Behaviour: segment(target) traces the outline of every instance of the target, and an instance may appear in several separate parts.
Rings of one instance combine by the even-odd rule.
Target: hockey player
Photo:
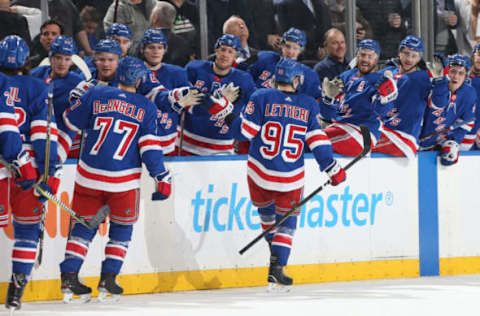
[[[299,55],[302,53],[306,45],[306,36],[303,31],[292,27],[283,34],[281,42],[281,55],[272,51],[263,51],[258,53],[258,60],[252,65],[248,69],[254,80],[257,88],[272,88],[272,79],[277,62],[282,58],[297,60]],[[317,73],[308,66],[301,64],[302,69],[304,73],[304,79],[303,83],[300,83],[299,92],[307,94],[317,99],[321,96],[320,82]]]
[[[459,145],[465,136],[472,128],[475,112],[477,97],[475,90],[466,80],[471,66],[470,61],[467,57],[459,54],[455,54],[448,59],[448,72],[447,76],[443,76],[443,72],[439,70],[438,74],[434,74],[438,82],[433,86],[431,94],[428,100],[428,106],[425,112],[422,129],[420,137],[421,141],[420,145],[422,150],[432,150],[439,149],[441,152],[441,164],[448,166],[457,163],[459,155]]]
[[[235,113],[239,113],[242,107],[246,105],[248,99],[255,88],[253,80],[247,72],[233,68],[233,64],[241,47],[239,38],[227,34],[220,37],[215,44],[215,51],[216,57],[214,62],[196,60],[189,63],[186,67],[188,78],[193,87],[198,88],[202,93],[211,94],[219,92],[233,104]],[[209,155],[234,154],[234,142],[228,127],[223,120],[217,120],[202,107],[194,106],[186,113],[182,153],[186,155]],[[179,93],[173,93],[170,98],[180,104],[185,102],[179,98]]]
[[[349,156],[357,156],[363,149],[363,145],[359,125],[363,124],[369,129],[372,137],[372,146],[380,136],[381,121],[377,117],[384,115],[392,106],[392,102],[398,95],[395,82],[389,73],[381,74],[374,71],[376,67],[380,53],[380,47],[377,41],[366,39],[359,42],[356,56],[357,60],[357,67],[342,73],[338,77],[331,80],[324,78],[322,89],[322,96],[320,104],[320,112],[324,120],[334,121],[325,131],[329,137],[335,152]]]
[[[161,200],[169,197],[171,189],[171,177],[169,171],[165,168],[159,139],[156,135],[156,106],[143,96],[135,93],[140,82],[147,71],[142,61],[133,57],[124,57],[118,66],[119,88],[100,86],[92,87],[76,101],[70,109],[64,113],[64,120],[68,127],[78,132],[86,130],[85,149],[80,157],[74,189],[73,207],[79,215],[90,220],[103,205],[108,205],[111,211],[110,215],[109,240],[105,248],[105,259],[102,263],[100,281],[98,285],[101,301],[109,294],[116,297],[124,291],[115,281],[123,263],[132,234],[133,224],[138,220],[140,179],[143,161],[156,184],[156,191],[152,196],[152,200]],[[65,302],[69,302],[73,295],[79,295],[84,300],[89,300],[91,289],[78,281],[78,274],[96,230],[91,230],[80,224],[75,222],[67,243],[64,261],[60,264],[62,288]]]
[[[321,170],[327,172],[331,179],[333,185],[337,185],[345,180],[346,175],[344,169],[332,158],[332,147],[327,136],[321,129],[317,101],[306,94],[296,93],[303,76],[303,67],[298,62],[283,58],[277,63],[275,71],[275,89],[260,89],[253,93],[247,105],[239,116],[232,111],[233,106],[218,94],[211,95],[209,111],[219,119],[224,118],[236,139],[251,140],[248,156],[247,174],[250,197],[254,205],[258,207],[263,230],[267,229],[301,201],[304,183],[304,152],[306,145],[310,148]],[[293,236],[296,229],[299,211],[282,223],[278,228],[265,236],[271,250],[268,280],[270,287],[292,285],[293,279],[283,274],[283,267],[287,265],[292,245]]]
[[[109,39],[116,40],[119,44],[121,48],[122,52],[122,53],[121,57],[125,57],[127,55],[130,48],[131,47],[132,33],[129,27],[126,25],[118,23],[114,23],[107,29],[106,33],[106,37]]]
[[[2,92],[2,100],[0,100],[0,158],[5,162],[17,167],[15,174],[17,176],[16,183],[26,190],[30,189],[34,184],[37,177],[37,172],[32,163],[28,153],[22,150],[22,141],[20,132],[18,128],[17,121],[15,116],[14,107],[6,104],[6,97]],[[9,200],[9,191],[8,187],[9,183],[8,179],[11,173],[8,167],[0,163],[0,228],[6,227],[9,222],[8,210],[10,205]],[[2,73],[0,73],[0,91],[7,92],[7,77]]]
[[[121,53],[120,58],[126,56],[131,45],[132,33],[129,27],[123,24],[118,23],[114,23],[107,29],[106,34],[106,38],[108,39],[117,41],[121,49]],[[89,69],[92,74],[96,71],[95,57],[86,57],[85,62]],[[76,72],[85,78],[82,73],[80,69]]]
[[[478,106],[480,97],[480,44],[476,44],[473,48],[471,57],[471,61],[472,67],[470,73],[470,83],[475,90],[477,94],[477,105],[475,109],[475,118],[474,125],[471,131],[466,134],[460,145],[460,150],[466,151],[467,150],[476,150],[480,149],[480,137],[479,133],[480,125],[480,107]]]
[[[380,138],[373,151],[389,154],[395,156],[405,156],[409,158],[414,158],[418,149],[418,138],[420,131],[424,112],[427,105],[427,101],[431,88],[431,82],[425,67],[420,68],[419,63],[424,63],[422,59],[424,49],[422,40],[418,37],[411,35],[407,35],[400,43],[398,55],[398,59],[394,60],[395,66],[386,67],[382,72],[389,71],[393,74],[397,82],[398,92],[398,97],[393,103],[393,107],[382,119],[384,124]]]
[[[25,41],[17,36],[7,36],[0,44],[0,70],[8,76],[7,90],[2,94],[6,97],[6,104],[13,107],[16,114],[18,127],[23,139],[23,146],[32,158],[32,162],[37,169],[39,184],[43,189],[55,194],[60,181],[59,176],[56,172],[57,144],[57,133],[53,115],[51,119],[52,124],[47,129],[47,113],[48,109],[47,90],[43,83],[38,79],[22,74],[26,70],[29,53],[29,48]],[[45,198],[39,196],[35,189],[23,190],[32,186],[12,181],[2,180],[2,191],[9,186],[10,200],[16,202],[11,204],[15,239],[12,254],[12,277],[7,291],[6,306],[11,309],[20,309],[24,289],[35,261],[37,246],[41,230],[40,226]],[[27,155],[25,154],[17,159],[19,167],[25,165]],[[48,172],[48,182],[44,182],[44,171]],[[49,149],[49,161],[44,160]],[[50,131],[50,136],[46,135]]]
[[[64,125],[62,117],[63,112],[70,106],[70,91],[76,87],[83,78],[74,72],[69,70],[72,65],[72,55],[76,54],[76,45],[71,37],[57,36],[51,44],[49,54],[50,66],[40,66],[35,68],[31,71],[31,75],[40,79],[47,85],[53,85],[53,106],[58,129],[58,154],[62,164],[68,157],[73,158],[78,157],[79,145],[78,143],[72,146],[75,134]]]
[[[163,57],[168,47],[166,38],[161,29],[148,29],[144,34],[141,41],[140,52],[145,61],[145,65],[151,70],[150,79],[153,83],[160,85],[167,90],[172,90],[176,88],[186,87],[190,86],[185,69],[175,65],[167,64],[162,62]],[[173,155],[175,152],[175,143],[177,136],[177,128],[179,120],[179,114],[171,109],[169,102],[165,107],[158,103],[159,108],[157,124],[162,126],[165,131],[165,136],[162,136],[162,147],[164,155]],[[163,89],[157,89],[157,91],[149,94],[153,101],[156,99],[156,94]]]

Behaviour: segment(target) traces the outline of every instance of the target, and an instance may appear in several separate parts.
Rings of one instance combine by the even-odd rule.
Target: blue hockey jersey
[[[91,88],[77,100],[64,114],[64,119],[67,126],[78,133],[82,130],[86,131],[85,145],[77,168],[76,183],[86,187],[109,192],[121,192],[139,188],[142,169],[142,162],[144,162],[151,176],[154,177],[165,171],[160,141],[157,135],[156,114],[157,110],[155,105],[145,97],[135,93],[126,92],[114,87],[96,86]]]
[[[405,137],[409,138],[418,146],[418,139],[420,132],[424,113],[427,106],[428,96],[431,90],[432,86],[427,72],[423,70],[418,70],[411,73],[404,74],[400,74],[398,67],[391,66],[383,69],[380,73],[383,73],[387,70],[391,71],[397,81],[398,97],[393,102],[393,107],[382,118],[384,125],[401,133]]]
[[[446,140],[453,140],[460,145],[466,134],[471,131],[473,125],[472,123],[475,117],[475,111],[477,96],[475,90],[467,81],[454,93],[450,92],[448,88],[448,82],[446,79],[439,83],[435,84],[432,89],[431,95],[429,96],[428,103],[424,116],[423,125],[420,137],[421,139],[437,132],[446,131],[437,136],[421,141],[420,145],[422,150],[427,150],[431,149],[437,145],[441,145]]]
[[[379,117],[384,116],[393,107],[393,103],[381,104],[375,84],[383,75],[377,72],[373,72],[359,78],[357,67],[338,75],[344,81],[344,93],[340,97],[339,104],[329,105],[320,100],[320,113],[323,119],[330,121],[335,121],[353,124],[354,125],[365,125],[378,141],[381,133],[381,122]]]
[[[480,128],[480,110],[479,106],[480,94],[480,77],[473,77],[469,79],[470,83],[475,90],[477,94],[477,100],[475,110],[475,117],[474,121],[469,124],[472,128],[465,136],[460,145],[460,149],[465,151],[470,150],[476,150],[480,149],[480,136],[477,135]]]
[[[32,161],[41,176],[44,172],[46,147],[47,133],[47,120],[48,104],[47,87],[43,84],[41,80],[25,75],[10,75],[8,78],[7,90],[3,93],[6,97],[6,104],[14,107],[16,115],[18,126],[23,142],[23,149],[27,150],[32,158]],[[57,141],[58,135],[55,120],[53,113],[51,117],[50,133],[49,175],[54,175],[57,158]]]
[[[272,78],[275,72],[276,65],[281,58],[281,57],[278,53],[271,51],[262,51],[258,53],[258,60],[248,68],[248,71],[252,76],[257,88],[273,88],[272,82]],[[298,92],[312,96],[316,99],[321,96],[321,84],[319,80],[318,75],[314,70],[307,66],[300,63],[304,76],[304,82],[298,88]]]
[[[236,118],[231,128],[236,138],[241,140],[246,139],[251,141],[248,154],[248,175],[256,184],[264,189],[285,192],[304,187],[304,159],[305,145],[310,148],[322,171],[333,163],[332,155],[333,151],[328,137],[320,128],[320,116],[318,112],[318,104],[315,99],[305,94],[289,93],[274,89],[259,89],[253,93],[247,105],[240,116]]]
[[[70,92],[83,80],[80,76],[73,72],[69,72],[64,78],[53,78],[50,76],[51,70],[51,66],[41,66],[35,68],[31,71],[31,75],[42,80],[46,85],[53,84],[53,106],[58,129],[58,154],[61,162],[64,162],[67,158],[68,153],[72,147],[72,145],[75,135],[76,134],[65,126],[62,116],[64,111],[70,106]]]
[[[164,155],[174,152],[175,148],[175,143],[177,136],[177,129],[179,122],[179,117],[178,113],[172,110],[170,104],[167,99],[167,95],[165,93],[163,98],[156,98],[156,96],[152,96],[152,99],[158,108],[157,124],[163,127],[164,131],[164,135],[159,135],[162,140],[162,147]],[[164,91],[186,86],[190,86],[185,69],[178,66],[164,63],[162,63],[160,68],[151,71],[149,75],[149,79],[152,83],[157,84],[164,88]]]
[[[183,149],[189,152],[199,155],[234,154],[233,136],[228,127],[223,121],[217,121],[202,105],[198,105],[191,108],[185,117],[185,125],[183,139]],[[234,113],[239,113],[246,104],[250,96],[255,89],[254,83],[251,77],[247,72],[233,68],[230,71],[226,76],[222,76],[216,75],[213,71],[213,63],[208,61],[200,61],[196,60],[187,64],[186,68],[189,81],[193,86],[199,89],[206,94],[210,94],[222,86],[233,82],[235,86],[240,86],[241,91],[241,95],[238,100],[234,103]]]
[[[0,93],[1,91],[0,100],[0,156],[8,162],[12,162],[22,150],[22,141],[19,129],[18,128],[14,107],[5,103],[10,94],[7,86],[8,80],[7,76],[0,73]],[[9,170],[0,163],[0,180],[9,176]]]

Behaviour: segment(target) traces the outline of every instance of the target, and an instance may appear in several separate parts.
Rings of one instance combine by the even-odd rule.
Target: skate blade
[[[12,306],[10,307],[8,307],[8,314],[9,316],[13,316],[15,312],[15,311],[17,308]]]
[[[120,299],[120,295],[118,294],[112,294],[108,292],[100,291],[98,296],[98,300],[103,303],[116,302],[118,302]]]
[[[91,298],[90,294],[76,295],[75,295],[72,293],[64,293],[63,300],[64,303],[67,304],[81,304],[90,302]]]
[[[270,282],[268,284],[267,292],[272,293],[285,293],[290,292],[291,288],[291,286],[287,286],[276,283]]]

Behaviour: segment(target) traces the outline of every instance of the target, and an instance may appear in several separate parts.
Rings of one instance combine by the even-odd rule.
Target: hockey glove
[[[452,140],[448,140],[444,142],[443,143],[441,149],[441,164],[447,166],[452,165],[458,162],[459,154],[459,144]]]
[[[170,91],[168,95],[168,99],[171,105],[172,109],[176,112],[180,114],[183,110],[185,108],[196,105],[201,103],[203,98],[204,94],[199,91],[198,89],[189,87],[183,87],[179,88],[176,88]]]
[[[427,67],[432,77],[432,80],[435,80],[437,78],[442,78],[444,75],[444,68],[442,63],[441,60],[434,58],[434,61],[432,62],[427,62]]]
[[[326,77],[325,77],[322,84],[322,101],[326,104],[333,105],[339,102],[337,97],[343,92],[344,86],[343,80],[337,77],[336,77],[332,80],[330,80]]]
[[[49,183],[51,181],[45,182],[41,181],[36,184],[34,191],[34,195],[38,197],[38,201],[41,203],[44,203],[49,199],[43,195],[40,191],[39,189],[40,189],[45,192],[47,192],[53,195],[52,189]],[[58,190],[58,185],[57,188]]]
[[[12,163],[15,173],[15,181],[17,185],[21,187],[24,191],[28,191],[34,185],[38,175],[37,170],[33,167],[30,156],[27,151],[22,151]]]
[[[383,76],[379,78],[375,85],[376,88],[380,97],[380,104],[386,104],[395,100],[398,95],[398,91],[396,83],[391,72],[387,70],[384,72]]]
[[[232,82],[227,85],[223,85],[220,89],[221,94],[224,96],[232,103],[236,102],[240,96],[240,87],[238,86],[235,87],[233,83],[234,82]]]
[[[330,178],[331,182],[332,185],[335,186],[345,181],[346,179],[346,175],[345,171],[341,166],[335,159],[330,166],[325,169],[327,170],[325,170],[327,174]]]
[[[224,120],[229,114],[233,112],[234,107],[233,103],[230,102],[228,98],[224,96],[220,90],[216,90],[209,98],[207,104],[207,109],[208,113],[214,115],[215,120]]]
[[[171,184],[172,178],[170,173],[167,169],[166,171],[154,177],[155,183],[155,187],[156,191],[152,194],[152,199],[153,201],[158,200],[164,200],[168,198],[170,196],[171,192]]]

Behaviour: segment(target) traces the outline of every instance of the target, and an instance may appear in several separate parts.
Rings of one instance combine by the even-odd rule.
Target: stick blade
[[[361,156],[365,156],[368,152],[370,152],[372,144],[370,132],[368,128],[364,125],[360,125],[361,135],[362,133],[363,145],[363,149],[361,155]]]

